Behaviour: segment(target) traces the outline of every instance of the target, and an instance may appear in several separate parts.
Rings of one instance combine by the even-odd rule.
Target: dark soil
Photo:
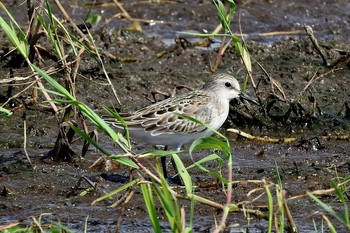
[[[253,77],[257,86],[256,90],[249,81],[246,92],[261,102],[261,106],[233,102],[231,115],[221,131],[230,138],[234,159],[234,186],[233,201],[249,208],[266,211],[266,196],[249,203],[264,190],[257,190],[248,196],[249,191],[263,187],[263,181],[277,183],[276,165],[278,168],[290,210],[300,232],[314,232],[314,219],[318,230],[322,228],[322,215],[324,211],[306,196],[300,197],[309,191],[330,189],[330,180],[337,182],[349,176],[350,88],[349,56],[350,50],[349,4],[345,1],[304,3],[300,1],[278,2],[248,1],[237,6],[246,16],[241,18],[243,29],[251,35],[246,42],[253,61]],[[91,148],[84,157],[76,156],[72,162],[53,162],[50,158],[42,159],[55,144],[62,116],[55,116],[44,108],[47,104],[41,95],[39,103],[22,107],[23,102],[30,97],[32,88],[20,94],[4,107],[13,109],[14,114],[8,118],[0,118],[0,186],[2,190],[0,197],[0,226],[19,221],[33,225],[32,216],[36,218],[45,213],[44,222],[48,220],[60,221],[63,225],[82,233],[86,220],[88,232],[115,232],[119,220],[121,232],[138,232],[153,231],[140,190],[136,188],[131,200],[125,206],[115,208],[109,207],[121,196],[91,205],[96,198],[121,186],[125,180],[110,181],[110,175],[128,175],[127,170],[123,165],[110,171],[88,169],[101,155]],[[173,43],[169,44],[169,37],[175,38],[174,31],[210,29],[218,23],[212,3],[204,1],[172,1],[165,3],[140,3],[136,1],[125,1],[124,6],[133,17],[162,20],[166,23],[153,26],[143,25],[144,33],[123,29],[130,25],[129,21],[120,19],[102,23],[91,31],[97,46],[115,56],[116,60],[104,56],[105,65],[122,104],[118,104],[100,67],[87,54],[82,58],[76,89],[77,99],[103,115],[102,106],[116,107],[122,112],[132,111],[173,94],[201,87],[210,75],[210,67],[215,61],[218,51],[217,44],[204,48]],[[196,169],[191,169],[191,175],[196,186],[195,193],[224,205],[226,197],[222,188],[204,188],[205,184],[213,183],[216,179]],[[11,77],[25,77],[29,74],[28,67],[14,67],[15,54],[7,55],[11,48],[5,37],[1,34],[1,80]],[[248,227],[250,232],[266,232],[267,221],[253,216],[249,221],[242,213],[231,213],[227,222],[227,232],[240,232]],[[243,84],[246,73],[244,67],[234,48],[230,46],[223,56],[218,67],[218,71],[231,73]],[[211,207],[195,204],[194,232],[210,232],[214,227],[214,218],[220,219],[220,213]],[[225,131],[229,128],[235,128],[256,136],[283,139],[293,137],[298,139],[289,143],[269,143],[250,140]],[[11,96],[21,92],[34,78],[26,80],[0,84],[0,97],[2,102],[6,101],[9,86],[13,87]],[[329,65],[325,65],[312,43],[301,27],[305,23],[312,25]],[[302,31],[296,35],[272,37],[257,36],[256,32],[277,31]],[[27,149],[35,168],[34,170],[26,160],[23,149],[23,115],[26,119]],[[98,140],[104,148],[117,154],[122,152],[102,133]],[[82,176],[97,182],[98,189],[82,197],[78,193],[91,186],[84,180],[78,185]],[[333,192],[319,196],[339,212],[342,208],[336,200]],[[83,16],[86,9],[77,4],[69,11],[77,19]],[[133,148],[138,154],[153,148],[136,141]],[[97,6],[92,12],[99,12],[104,9],[104,20],[116,13]],[[82,139],[72,144],[72,149],[79,155],[82,150]],[[171,232],[161,209],[158,217],[163,220],[163,232]],[[212,152],[202,151],[195,153],[193,159],[198,160]],[[46,65],[58,64],[46,54],[42,54]],[[181,158],[186,165],[193,163],[185,152]],[[150,168],[154,167],[154,158],[143,162]],[[63,82],[63,73],[57,73],[51,76]],[[339,232],[346,232],[337,221],[333,220]],[[208,167],[213,170],[218,169],[216,163],[208,163]],[[49,42],[40,40],[41,47],[49,47]],[[303,91],[314,76],[319,78]],[[189,202],[181,201],[182,206],[188,206]],[[21,13],[14,13],[21,21]],[[260,68],[258,63],[266,70],[267,74]],[[185,37],[191,41],[199,40]],[[89,124],[89,130],[95,129]]]

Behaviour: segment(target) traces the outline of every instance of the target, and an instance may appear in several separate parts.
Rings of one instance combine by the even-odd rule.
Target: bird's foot
[[[184,186],[184,184],[182,180],[179,176],[175,176],[173,177],[167,177],[166,180],[169,185],[173,185]]]

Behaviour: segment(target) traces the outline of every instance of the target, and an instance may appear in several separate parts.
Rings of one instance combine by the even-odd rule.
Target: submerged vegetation
[[[45,110],[52,111],[59,123],[59,129],[55,145],[48,154],[48,158],[56,162],[75,162],[78,156],[72,145],[76,136],[84,141],[81,150],[82,156],[86,156],[90,145],[94,146],[101,155],[100,161],[107,157],[109,161],[127,168],[127,181],[114,190],[106,193],[91,203],[96,206],[103,201],[119,199],[110,205],[123,210],[137,192],[142,194],[145,209],[155,232],[161,232],[165,221],[172,232],[193,232],[193,223],[197,213],[195,208],[199,205],[209,206],[213,214],[211,232],[222,232],[235,222],[230,217],[234,214],[240,214],[246,220],[245,231],[249,233],[249,227],[255,219],[265,219],[264,232],[295,232],[299,231],[289,204],[291,200],[303,198],[307,195],[325,211],[321,215],[326,224],[321,228],[315,223],[315,232],[323,232],[327,227],[332,232],[337,232],[336,225],[340,222],[344,229],[350,230],[350,222],[348,210],[348,202],[349,177],[335,177],[331,183],[332,188],[327,190],[311,190],[300,196],[287,197],[280,171],[279,165],[275,164],[275,180],[257,180],[235,181],[233,163],[235,159],[228,137],[219,132],[215,132],[215,137],[196,139],[185,153],[189,153],[191,157],[197,151],[209,154],[187,166],[180,159],[179,153],[172,151],[155,150],[142,153],[135,149],[127,132],[123,135],[113,130],[102,118],[100,113],[94,110],[92,106],[79,100],[76,86],[83,54],[96,63],[101,74],[107,81],[111,92],[117,103],[121,105],[118,95],[118,88],[114,87],[108,71],[105,66],[105,59],[117,60],[119,59],[98,46],[87,24],[79,27],[72,20],[58,1],[53,1],[66,23],[56,16],[50,1],[44,1],[40,6],[28,5],[30,24],[26,33],[2,3],[0,5],[7,18],[0,17],[0,26],[16,51],[12,51],[18,64],[22,67],[27,67],[33,81],[23,91],[30,91],[30,97],[22,103],[26,107],[46,103]],[[246,71],[244,90],[253,89],[261,105],[250,112],[251,116],[242,116],[240,120],[260,128],[270,126],[278,129],[292,122],[296,122],[296,128],[316,122],[320,110],[312,96],[306,94],[315,82],[325,76],[340,70],[339,66],[332,67],[326,72],[313,76],[307,83],[302,92],[290,98],[286,95],[280,83],[268,74],[258,62],[259,67],[267,74],[265,81],[269,87],[269,99],[265,100],[259,95],[261,91],[253,76],[253,60],[248,47],[242,38],[232,32],[231,23],[236,12],[236,5],[233,0],[227,0],[227,6],[220,0],[213,1],[221,24],[213,33],[183,33],[191,36],[205,37],[209,40],[220,38],[220,46],[214,63],[210,68],[212,72],[216,72],[231,45]],[[36,231],[70,232],[68,223],[44,221],[45,215],[31,217],[32,223],[24,227],[18,222],[0,225],[0,229],[5,232]],[[197,169],[217,181],[213,186],[220,191],[221,201],[215,200],[198,191],[198,186],[189,173],[192,169]],[[159,160],[162,156],[171,156],[185,187],[173,186],[164,178]],[[98,142],[98,132],[92,128],[98,128],[99,132],[103,132],[123,152],[115,154]],[[245,200],[238,203],[233,200],[233,188],[236,185],[256,186],[247,192]],[[254,137],[243,132],[228,129],[243,137],[270,143],[293,141],[297,138],[277,139],[273,142],[267,138]],[[12,96],[0,107],[0,117],[11,117],[12,111],[7,104],[16,97]],[[119,108],[111,109],[104,106],[104,114],[108,113],[123,123],[122,117],[118,112]],[[98,190],[98,185],[91,181],[91,187],[78,193],[82,197],[89,196],[93,190]],[[337,139],[348,140],[348,135],[325,135],[325,139]],[[339,114],[345,119],[349,118],[348,103],[344,102],[345,110]],[[88,23],[96,23],[100,18],[95,15],[87,15]],[[330,195],[334,198],[330,204],[319,198],[323,195]],[[50,47],[44,48],[39,46],[40,40],[49,40]],[[132,19],[116,0],[117,5],[122,11],[125,18]],[[331,205],[339,201],[342,210],[336,211]],[[52,61],[45,61],[41,55],[45,53],[52,57]],[[311,103],[316,106],[307,110],[306,105]],[[85,221],[85,231],[89,230],[87,217]],[[26,141],[23,148],[29,161],[29,157],[26,151]],[[301,147],[308,143],[300,140]],[[148,160],[154,161],[153,166],[146,162]],[[284,115],[276,115],[279,111],[284,111]],[[190,119],[200,124],[196,119]],[[118,222],[122,220],[120,215]]]

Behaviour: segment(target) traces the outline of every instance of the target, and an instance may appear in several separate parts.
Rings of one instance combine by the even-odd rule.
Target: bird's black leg
[[[174,177],[168,177],[167,171],[166,160],[166,156],[162,156],[164,157],[161,157],[161,162],[163,171],[163,175],[164,177],[169,183],[179,185],[183,185],[183,182],[181,180],[179,175],[178,174],[178,170],[176,166],[175,162],[172,157],[171,160],[174,170],[177,175]],[[164,150],[165,152],[168,148],[169,147],[165,146]]]
[[[168,175],[167,177],[166,162],[166,156],[162,156],[164,157],[161,157],[161,161],[162,165],[163,173],[164,178],[167,179]]]
[[[175,172],[175,176],[174,174],[173,179],[174,177],[178,177],[179,175],[179,173],[175,162],[173,158],[174,157],[171,157],[171,161],[173,168]]]
[[[176,164],[172,156],[171,158],[172,166],[173,166],[175,173],[175,174],[172,178],[171,176],[172,181],[171,182],[178,185],[184,185],[184,184],[179,174],[179,172],[177,168]],[[170,179],[169,177],[168,180]]]

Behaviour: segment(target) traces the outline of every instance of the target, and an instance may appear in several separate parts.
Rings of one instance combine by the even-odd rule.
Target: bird
[[[213,134],[213,130],[218,130],[224,123],[228,117],[230,101],[236,98],[241,98],[249,101],[253,103],[258,104],[253,98],[242,92],[238,81],[232,75],[225,73],[217,73],[212,76],[204,85],[201,89],[193,90],[186,93],[168,98],[145,107],[132,113],[125,113],[121,114],[130,134],[131,138],[154,145],[162,145],[166,148],[170,147],[174,148],[177,152],[180,151],[183,145],[191,142],[201,137],[207,137]],[[104,117],[105,121],[120,130],[124,130],[123,124],[113,117]],[[161,157],[164,178],[168,177],[166,169],[166,156]],[[181,115],[185,115],[197,119],[205,124],[199,124]]]

